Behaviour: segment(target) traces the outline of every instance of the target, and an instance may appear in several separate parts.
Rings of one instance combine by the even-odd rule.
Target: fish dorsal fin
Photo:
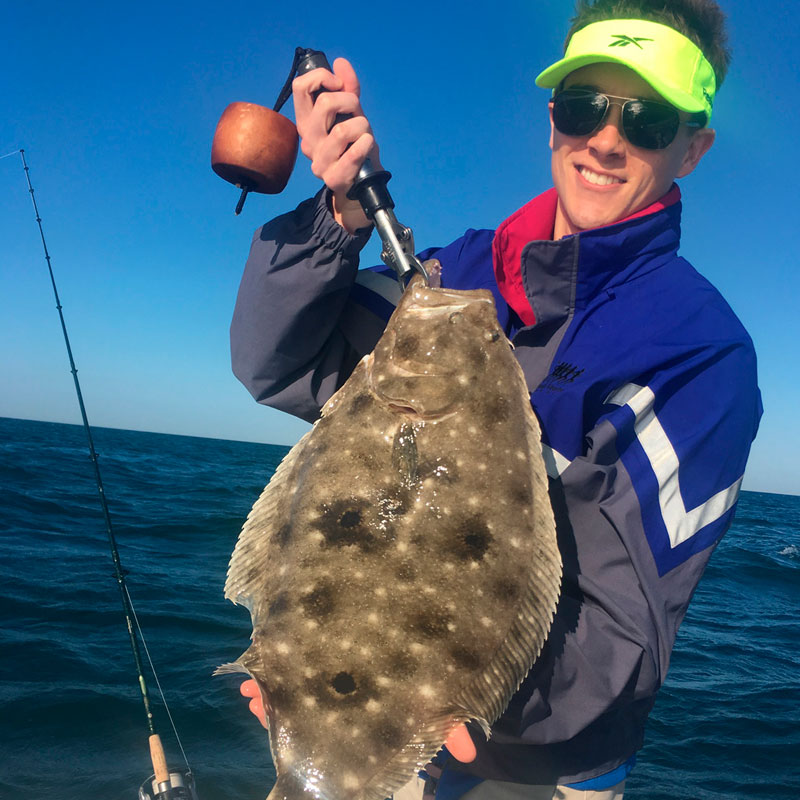
[[[249,513],[230,560],[225,588],[225,597],[235,603],[246,606],[254,615],[253,599],[263,585],[269,570],[264,557],[272,548],[276,534],[280,534],[281,518],[286,519],[287,515],[281,513],[281,509],[291,496],[291,485],[294,479],[296,465],[301,461],[302,455],[312,431],[308,431],[285,457]]]

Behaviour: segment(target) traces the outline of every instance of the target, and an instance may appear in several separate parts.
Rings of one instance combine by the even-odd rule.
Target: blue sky
[[[413,227],[418,247],[449,243],[468,227],[494,227],[524,202],[550,185],[546,93],[532,85],[536,73],[558,56],[573,4],[520,0],[481,6],[477,17],[461,2],[371,4],[350,12],[330,3],[197,2],[125,4],[32,2],[3,4],[4,45],[0,50],[0,156],[25,147],[90,418],[93,425],[291,444],[307,425],[256,404],[230,373],[227,330],[241,272],[255,227],[314,193],[318,186],[302,154],[288,188],[279,196],[252,195],[239,218],[232,214],[238,193],[210,170],[210,145],[217,119],[229,101],[244,100],[272,106],[298,45],[348,57],[360,74],[363,104],[377,133],[399,219]],[[793,159],[800,122],[800,90],[796,76],[800,6],[785,1],[764,5],[727,2],[734,61],[715,108],[716,144],[696,173],[683,181],[684,233],[682,253],[720,289],[756,341],[765,414],[743,486],[747,489],[800,494],[798,405],[800,324],[797,255],[800,244]],[[0,416],[79,422],[77,403],[19,155],[0,161]],[[362,263],[378,263],[378,246],[371,242]]]

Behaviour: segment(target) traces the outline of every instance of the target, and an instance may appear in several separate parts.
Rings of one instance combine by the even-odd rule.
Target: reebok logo
[[[632,44],[641,49],[645,49],[638,43],[645,41],[653,41],[653,39],[642,37],[632,37],[625,35],[613,35],[612,38],[616,41],[612,41],[609,47],[624,47]]]

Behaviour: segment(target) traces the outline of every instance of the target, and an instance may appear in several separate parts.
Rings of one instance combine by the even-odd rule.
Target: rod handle
[[[154,734],[149,737],[149,741],[151,758],[156,784],[162,783],[169,780],[169,771],[167,765],[164,749],[159,734]]]

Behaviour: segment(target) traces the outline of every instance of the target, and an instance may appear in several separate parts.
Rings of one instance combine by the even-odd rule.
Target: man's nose
[[[600,125],[591,135],[587,143],[590,148],[594,150],[600,155],[612,155],[617,154],[621,155],[624,151],[624,139],[621,129],[621,109],[617,104],[612,104]]]

